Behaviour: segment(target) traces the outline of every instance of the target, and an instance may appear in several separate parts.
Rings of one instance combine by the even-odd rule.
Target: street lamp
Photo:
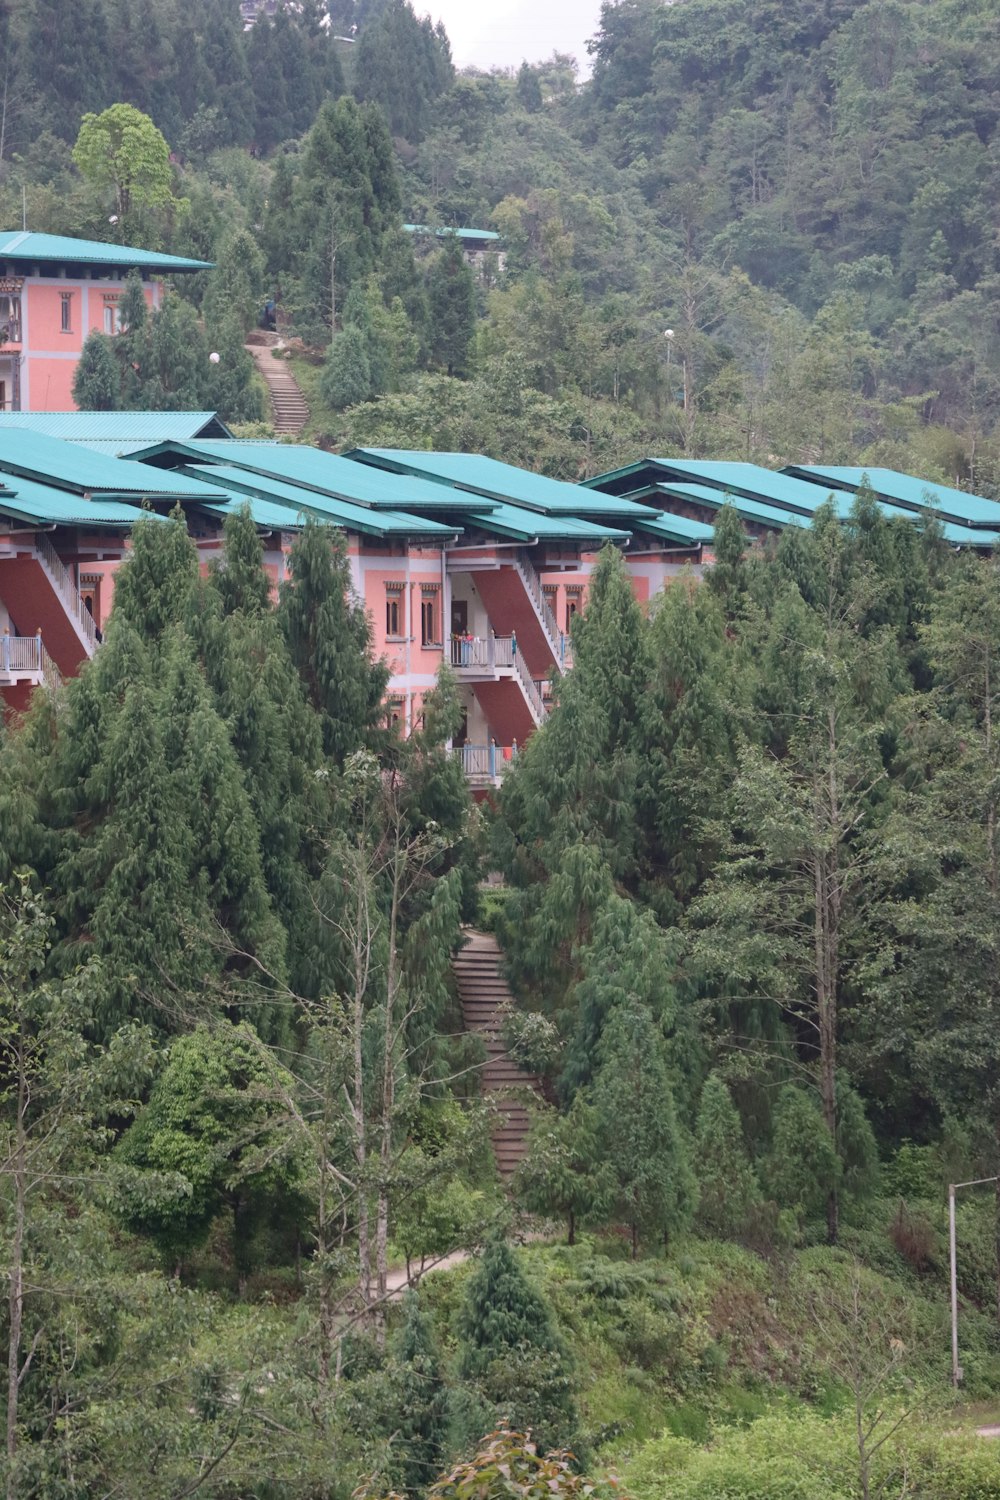
[[[667,367],[669,371],[671,360],[671,356],[675,334],[674,329],[669,328],[664,331],[664,337],[667,341]]]
[[[1000,1182],[1000,1177],[993,1176],[949,1185],[949,1231],[952,1367],[952,1386],[957,1390],[961,1381],[963,1373],[958,1361],[958,1312],[957,1289],[956,1222],[956,1193],[958,1189]]]

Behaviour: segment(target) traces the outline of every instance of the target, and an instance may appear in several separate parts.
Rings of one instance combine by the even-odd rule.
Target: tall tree
[[[469,373],[477,314],[474,282],[457,236],[451,236],[431,268],[428,285],[431,352],[433,359],[451,375],[463,376]]]
[[[325,753],[341,764],[350,753],[371,741],[379,720],[387,678],[386,667],[372,658],[372,625],[363,607],[355,601],[342,533],[310,520],[295,543],[290,560],[290,578],[281,585],[280,619],[293,663],[304,683],[309,700],[321,717]]]
[[[568,1357],[546,1300],[528,1281],[507,1241],[498,1236],[490,1240],[469,1283],[462,1315],[459,1357],[460,1376],[485,1405],[480,1420],[492,1427],[501,1414],[522,1430],[530,1430],[543,1452],[570,1446],[576,1425],[576,1413],[570,1387]]]

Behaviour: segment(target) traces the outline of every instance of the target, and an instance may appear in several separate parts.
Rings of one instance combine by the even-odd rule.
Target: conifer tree
[[[697,1224],[706,1233],[724,1238],[738,1238],[746,1228],[750,1214],[761,1197],[746,1147],[740,1118],[725,1081],[714,1071],[706,1080],[702,1091],[695,1133],[698,1186]]]
[[[120,372],[108,339],[104,334],[94,331],[89,334],[83,346],[80,359],[74,371],[72,389],[73,399],[77,408],[84,411],[117,411],[119,404]]]
[[[747,539],[739,513],[734,505],[727,503],[718,511],[713,532],[712,549],[715,561],[708,575],[709,586],[719,599],[729,617],[738,609],[739,598],[746,584],[745,554],[747,549]]]
[[[570,1386],[568,1357],[546,1301],[528,1282],[514,1254],[503,1238],[496,1236],[489,1242],[469,1283],[461,1321],[458,1373],[485,1405],[485,1432],[502,1416],[520,1431],[530,1431],[543,1452],[571,1445],[576,1425],[576,1414]]]
[[[543,98],[537,70],[530,67],[526,61],[521,64],[517,75],[516,84],[516,92],[519,101],[526,111],[530,113],[536,113],[543,108]]]
[[[466,376],[469,372],[477,316],[475,287],[472,275],[463,255],[461,243],[457,236],[451,236],[430,269],[428,287],[431,356],[450,375]]]
[[[640,1003],[626,1002],[618,1006],[605,1028],[600,1050],[600,1066],[591,1094],[597,1114],[601,1153],[614,1183],[614,1209],[630,1230],[633,1258],[637,1255],[641,1239],[655,1238],[663,1242],[690,1223],[697,1199],[687,1143],[679,1127],[660,1034],[648,1010]]]
[[[558,1215],[566,1221],[568,1246],[575,1245],[578,1228],[606,1223],[611,1205],[611,1187],[610,1174],[600,1152],[597,1115],[582,1091],[575,1098],[568,1112],[561,1115],[549,1110],[535,1121],[530,1134],[527,1156],[517,1169],[515,1191],[519,1201],[531,1212],[546,1215]]]
[[[576,973],[571,958],[573,945],[588,942],[594,917],[604,904],[615,881],[623,890],[637,890],[641,876],[636,808],[642,767],[644,698],[649,677],[648,638],[623,559],[614,548],[606,548],[594,569],[587,611],[573,623],[573,670],[559,681],[557,704],[545,725],[534,736],[504,781],[500,801],[502,816],[495,826],[496,858],[512,888],[506,934],[513,974],[528,973],[558,1001]]]
[[[328,349],[320,384],[320,390],[324,401],[335,411],[340,411],[368,400],[375,392],[365,333],[359,326],[345,328],[337,334]]]
[[[763,1184],[781,1208],[792,1210],[801,1220],[821,1217],[831,1189],[836,1190],[841,1171],[834,1144],[814,1096],[790,1083],[780,1091],[774,1110],[771,1148],[762,1168]]]
[[[435,1344],[431,1321],[421,1305],[417,1290],[410,1289],[404,1300],[404,1321],[393,1350],[398,1371],[393,1415],[394,1435],[394,1458],[398,1449],[396,1468],[406,1493],[412,1497],[421,1496],[444,1466],[449,1424],[449,1396]]]
[[[279,616],[293,663],[305,686],[308,699],[321,718],[325,754],[339,763],[371,739],[379,719],[387,678],[386,668],[373,660],[371,624],[364,608],[353,601],[353,588],[342,534],[310,519],[297,540],[290,556],[290,579],[281,584]]]

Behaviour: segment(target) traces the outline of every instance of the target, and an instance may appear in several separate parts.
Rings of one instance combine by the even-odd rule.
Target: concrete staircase
[[[298,436],[309,420],[309,409],[301,390],[288,368],[287,363],[274,357],[274,350],[281,347],[279,339],[275,335],[269,343],[245,346],[268,388],[272,410],[275,433]]]
[[[509,1177],[526,1154],[529,1112],[523,1097],[526,1092],[539,1090],[539,1080],[519,1067],[507,1053],[501,1036],[498,1012],[502,1006],[513,1004],[513,998],[502,973],[502,956],[495,937],[470,930],[466,945],[454,955],[452,962],[463,1011],[465,1029],[482,1034],[487,1058],[481,1077],[483,1094],[497,1094],[500,1116],[493,1134],[493,1145],[499,1171],[504,1178]]]

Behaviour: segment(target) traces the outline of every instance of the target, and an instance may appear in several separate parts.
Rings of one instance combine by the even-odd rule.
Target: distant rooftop
[[[210,411],[193,412],[107,411],[93,412],[83,411],[27,412],[0,411],[0,434],[7,428],[15,427],[88,446],[93,442],[99,451],[107,453],[140,447],[171,438],[182,441],[192,438],[228,438],[229,430],[216,414]]]
[[[96,264],[125,270],[136,269],[165,273],[198,271],[212,268],[212,263],[137,248],[35,232],[0,230],[0,260],[22,264]]]
[[[500,237],[498,233],[486,230],[469,227],[432,226],[412,224],[403,224],[403,231],[418,236],[431,236],[441,238],[455,237],[462,240],[474,240],[499,241]]]

